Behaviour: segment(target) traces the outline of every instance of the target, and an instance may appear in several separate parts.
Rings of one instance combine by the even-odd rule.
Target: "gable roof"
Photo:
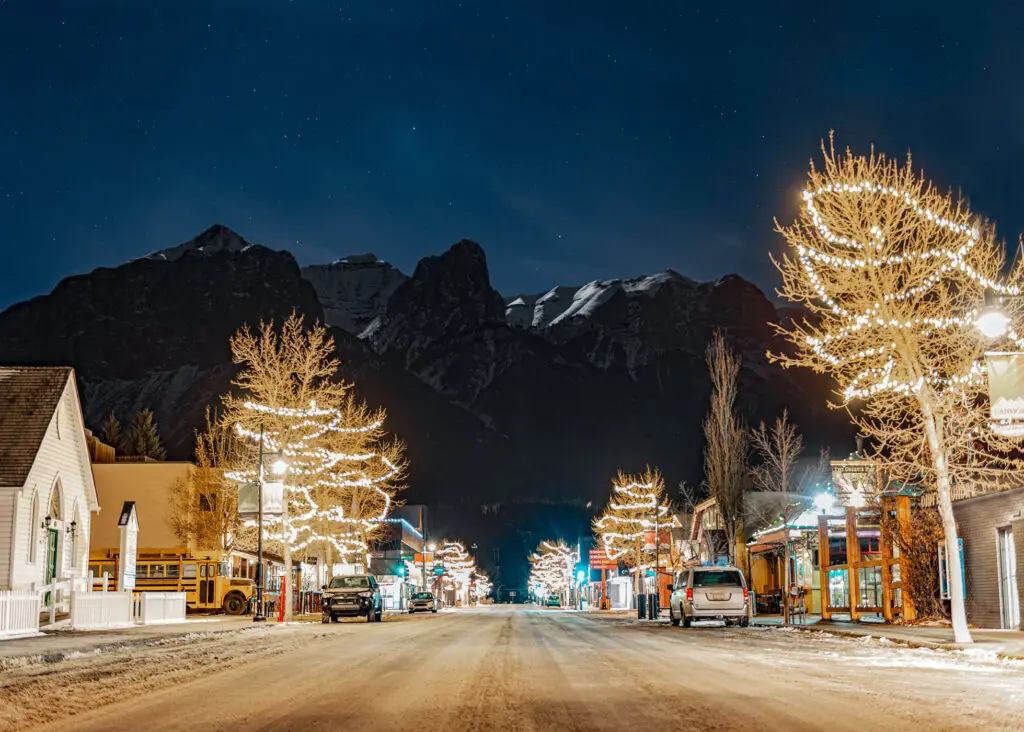
[[[0,486],[17,487],[24,485],[61,397],[74,372],[71,367],[17,367],[0,366]]]

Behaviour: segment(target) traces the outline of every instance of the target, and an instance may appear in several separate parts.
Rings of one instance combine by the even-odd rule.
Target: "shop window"
[[[830,565],[842,565],[847,563],[847,554],[845,537],[830,538],[829,547]]]
[[[830,570],[828,579],[829,605],[833,608],[840,608],[849,607],[849,585],[848,570],[844,569],[838,570]]]
[[[882,574],[881,567],[860,567],[858,571],[858,607],[867,608],[880,608],[882,604]]]
[[[879,537],[862,537],[859,539],[860,551],[861,555],[876,555],[880,553],[879,541]]]

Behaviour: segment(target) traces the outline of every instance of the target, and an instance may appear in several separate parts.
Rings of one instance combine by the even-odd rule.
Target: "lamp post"
[[[266,618],[263,612],[264,570],[263,555],[263,497],[264,475],[264,426],[261,422],[260,427],[258,457],[258,545],[257,549],[258,559],[256,578],[257,586],[257,606],[253,618],[253,622],[265,622]],[[272,466],[273,473],[280,476],[287,472],[288,464],[283,458],[283,450],[271,454],[277,456]]]
[[[988,290],[985,295],[985,304],[974,323],[984,336],[989,339],[999,338],[1006,334],[1010,326],[1011,320],[1002,307],[1000,301]]]

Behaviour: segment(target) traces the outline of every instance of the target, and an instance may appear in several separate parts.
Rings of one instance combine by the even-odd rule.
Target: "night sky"
[[[1011,241],[1024,226],[1019,160],[1024,142],[1024,10],[1012,3],[747,3],[524,0],[517,2],[210,0],[0,1],[0,307],[50,290],[59,279],[184,241],[218,221],[253,241],[293,251],[303,265],[370,250],[410,273],[417,260],[465,236],[480,241],[488,253],[494,283],[505,295],[672,268],[701,280],[736,271],[767,287],[776,283],[765,250],[778,247],[771,217],[792,218],[808,160],[831,127],[842,142],[863,150],[870,142],[901,157],[910,146],[920,167],[944,186],[959,186]]]

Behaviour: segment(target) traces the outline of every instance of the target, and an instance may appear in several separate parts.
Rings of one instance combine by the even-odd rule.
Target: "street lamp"
[[[990,291],[985,292],[985,304],[979,313],[975,323],[979,330],[986,338],[991,339],[1002,337],[1008,330],[1011,322],[1010,318],[1003,309],[1000,300]]]
[[[264,427],[261,423],[260,427],[258,461],[258,541],[257,588],[257,605],[253,618],[253,622],[265,622],[266,618],[263,611],[264,570],[263,561],[263,503],[264,469],[265,459],[275,458],[271,471],[278,476],[283,476],[288,468],[288,464],[284,459],[283,450],[268,454],[264,454]]]
[[[835,502],[834,498],[830,493],[824,492],[820,492],[814,498],[814,505],[824,514],[828,514],[832,509]]]

